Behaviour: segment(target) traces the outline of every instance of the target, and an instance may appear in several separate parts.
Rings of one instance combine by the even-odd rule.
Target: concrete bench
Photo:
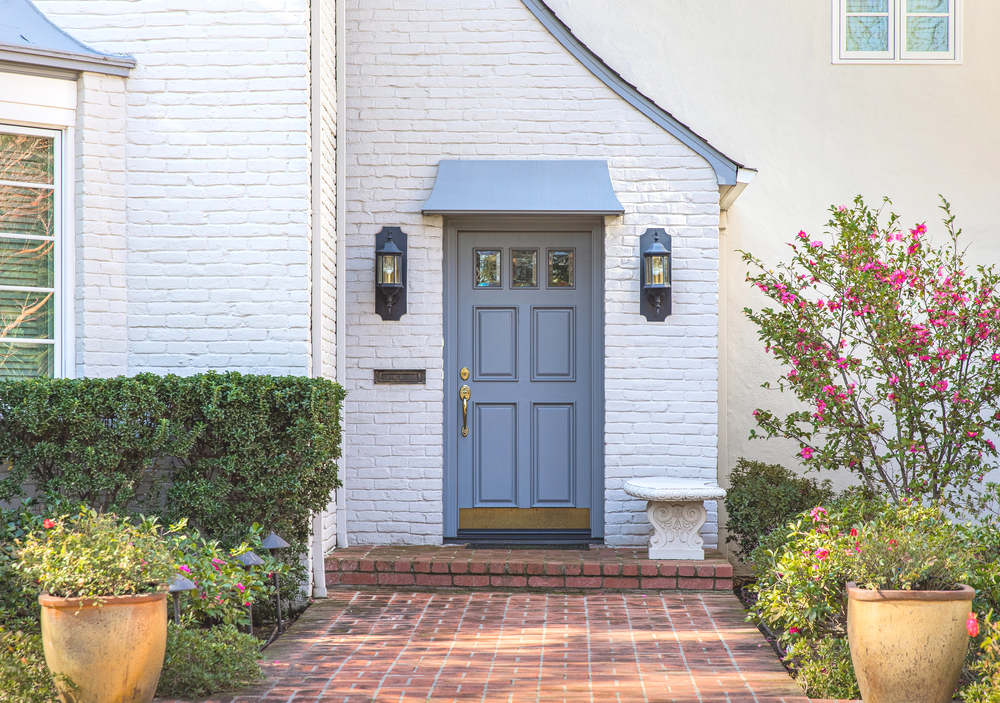
[[[704,501],[725,497],[725,490],[711,482],[701,480],[659,477],[631,479],[625,483],[624,489],[627,494],[636,498],[647,500],[647,515],[653,527],[649,549],[649,559],[704,559],[703,540],[699,533],[707,518]]]

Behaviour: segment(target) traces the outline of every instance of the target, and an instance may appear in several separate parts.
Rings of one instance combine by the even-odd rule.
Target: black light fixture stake
[[[286,548],[290,545],[284,539],[272,531],[262,540],[261,547],[273,553],[276,550]],[[283,628],[280,591],[277,571],[272,571],[272,576],[275,592],[277,619],[277,632],[281,632]]]
[[[168,592],[171,594],[173,602],[173,613],[175,625],[180,625],[180,608],[179,601],[181,593],[191,591],[197,588],[196,583],[179,574],[177,574],[168,587]]]
[[[235,557],[238,562],[246,569],[264,564],[263,559],[250,550]],[[247,606],[249,619],[249,634],[253,636],[253,627],[252,604]]]

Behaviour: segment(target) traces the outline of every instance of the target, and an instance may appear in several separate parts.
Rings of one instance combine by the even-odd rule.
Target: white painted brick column
[[[127,268],[127,206],[125,78],[85,72],[78,78],[77,122],[75,132],[75,217],[75,288],[74,292],[77,376],[111,376],[126,373],[128,366],[128,339],[127,316],[128,291]]]

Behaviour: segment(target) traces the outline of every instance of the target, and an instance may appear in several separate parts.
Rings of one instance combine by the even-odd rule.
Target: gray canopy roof
[[[76,71],[86,71],[125,76],[135,64],[135,60],[128,56],[107,54],[96,50],[79,41],[55,25],[29,0],[0,0],[0,63],[9,63],[21,65]]]

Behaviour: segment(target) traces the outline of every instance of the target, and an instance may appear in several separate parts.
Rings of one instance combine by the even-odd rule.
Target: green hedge
[[[727,517],[727,542],[737,542],[737,554],[740,559],[747,559],[761,540],[776,528],[783,525],[797,513],[830,500],[834,494],[831,483],[798,476],[781,465],[740,458],[730,475],[730,488],[726,491],[725,502]]]
[[[309,535],[308,515],[325,507],[334,488],[339,485],[335,460],[340,457],[342,389],[331,380],[213,372],[185,377],[147,374],[103,379],[33,379],[0,381],[0,460],[9,462],[9,473],[0,482],[0,500],[19,499],[33,491],[82,502],[103,510],[139,510],[171,520],[184,516],[207,535],[225,542],[241,539],[253,522],[277,531],[290,541],[302,545]]]

